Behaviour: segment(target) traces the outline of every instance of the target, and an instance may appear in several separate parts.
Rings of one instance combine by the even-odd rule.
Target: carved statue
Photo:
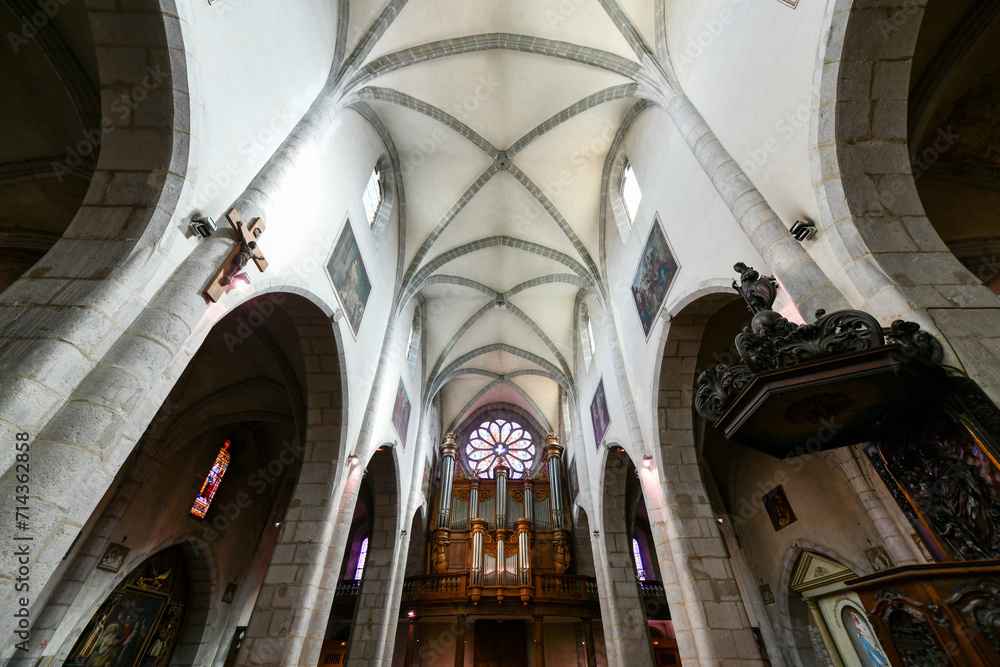
[[[734,280],[732,284],[733,289],[739,292],[746,301],[751,312],[756,313],[771,310],[777,295],[777,285],[775,279],[770,276],[761,277],[759,273],[749,266],[739,261],[733,268],[740,276],[740,285]]]
[[[568,571],[571,558],[568,545],[564,540],[558,540],[553,543],[554,549],[554,566],[557,574],[564,574]]]
[[[237,222],[240,241],[240,250],[234,257],[224,276],[219,283],[223,285],[229,285],[236,276],[243,270],[250,259],[263,260],[263,255],[259,256],[254,253],[257,247],[256,241],[246,242],[243,237],[242,230],[243,225],[242,220]]]
[[[432,560],[435,571],[439,574],[443,574],[447,572],[448,568],[448,558],[447,547],[449,542],[446,538],[440,537],[435,540],[432,555]]]

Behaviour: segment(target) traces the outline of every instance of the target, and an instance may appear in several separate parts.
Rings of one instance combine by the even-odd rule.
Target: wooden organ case
[[[573,575],[570,542],[573,528],[567,506],[562,460],[562,448],[554,434],[547,437],[542,462],[523,479],[509,479],[509,471],[502,461],[496,465],[494,479],[469,477],[456,462],[455,434],[448,433],[442,446],[442,469],[430,531],[425,574],[405,579],[401,613],[408,618],[458,617],[501,618],[505,616],[538,619],[545,616],[573,617],[585,621],[585,633],[600,612],[595,578]],[[592,640],[583,644],[592,651]]]

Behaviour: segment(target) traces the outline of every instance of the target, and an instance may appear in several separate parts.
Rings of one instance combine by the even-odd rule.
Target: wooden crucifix
[[[259,271],[264,272],[269,264],[257,246],[257,240],[265,230],[264,221],[259,217],[246,224],[235,208],[231,208],[226,214],[226,218],[237,233],[238,243],[204,291],[204,295],[213,302],[217,302],[226,292],[237,275],[241,272],[248,262],[252,259]]]

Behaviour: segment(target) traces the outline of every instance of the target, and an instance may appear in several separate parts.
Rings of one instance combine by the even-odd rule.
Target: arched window
[[[639,581],[646,581],[646,575],[642,559],[642,556],[637,538],[633,538],[632,543],[632,547],[636,571],[636,575]]]
[[[362,580],[364,572],[368,548],[369,538],[365,537],[361,544],[354,579],[356,581]]]
[[[219,452],[191,509],[191,514],[204,518],[226,471],[230,461],[229,448],[231,444],[230,440],[226,440]]]
[[[534,462],[536,450],[531,434],[517,422],[499,418],[482,422],[470,435],[466,451],[469,463],[476,475],[481,478],[493,478],[496,465],[503,460],[509,467],[509,479],[518,479],[524,477]]]
[[[383,198],[382,176],[377,166],[373,170],[365,189],[363,196],[363,202],[367,219],[370,227],[374,224],[379,208],[382,204]]]
[[[587,332],[588,336],[588,340],[591,356],[595,355],[596,349],[596,345],[593,332],[592,321],[588,313],[586,320]]]
[[[621,189],[621,196],[624,203],[630,225],[634,223],[635,218],[642,196],[642,194],[634,171],[631,165],[626,160],[622,174]]]

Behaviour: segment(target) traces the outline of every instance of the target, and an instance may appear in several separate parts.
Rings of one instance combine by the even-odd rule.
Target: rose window
[[[474,473],[481,478],[494,478],[496,466],[502,461],[509,467],[509,479],[518,479],[524,477],[534,461],[536,450],[531,434],[517,422],[500,419],[495,419],[484,422],[471,432],[466,450],[467,458]]]

